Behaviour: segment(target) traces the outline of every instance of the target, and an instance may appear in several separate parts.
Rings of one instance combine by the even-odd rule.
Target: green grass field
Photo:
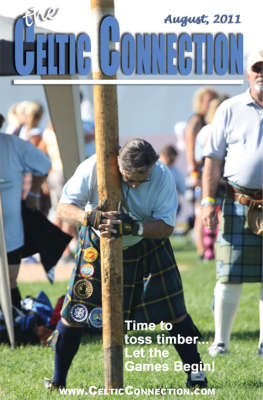
[[[209,388],[215,388],[215,395],[167,395],[162,397],[166,399],[173,399],[177,397],[183,399],[194,398],[234,400],[258,400],[263,399],[263,384],[262,369],[263,359],[257,356],[259,284],[248,284],[243,287],[240,308],[233,329],[229,354],[215,359],[214,372],[208,372]],[[6,345],[1,345],[0,372],[0,399],[13,400],[29,400],[72,398],[77,399],[83,398],[94,399],[154,399],[162,396],[129,395],[120,396],[90,395],[86,396],[64,395],[57,393],[46,393],[42,385],[43,376],[51,377],[53,372],[53,358],[54,354],[51,349],[38,346],[26,346],[12,350]],[[173,241],[176,258],[179,266],[183,266],[182,276],[187,306],[189,312],[204,336],[204,341],[211,343],[213,336],[213,316],[210,309],[215,281],[215,266],[213,261],[206,264],[198,263],[193,246],[184,238],[179,238]],[[155,364],[160,363],[167,363],[169,371],[150,372],[124,371],[125,386],[132,386],[136,388],[185,388],[186,373],[173,371],[173,363],[179,358],[172,345],[128,345],[129,351],[145,349],[145,358],[125,358],[124,362],[131,360],[136,363],[142,364],[147,363]],[[75,358],[69,374],[67,384],[69,388],[83,388],[87,391],[91,384],[102,389],[104,384],[103,371],[103,351],[100,337],[87,335],[83,338],[80,350]],[[20,284],[23,297],[29,294],[35,296],[41,288],[46,292],[54,304],[57,298],[65,292],[67,282],[60,282],[52,286],[47,283]],[[149,358],[148,352],[150,347],[169,351],[169,358]],[[199,348],[204,362],[211,364],[212,360],[208,354],[208,344],[200,344]],[[151,336],[154,343],[157,334],[162,332],[158,326],[155,332],[144,331],[143,333],[131,332],[129,336]]]

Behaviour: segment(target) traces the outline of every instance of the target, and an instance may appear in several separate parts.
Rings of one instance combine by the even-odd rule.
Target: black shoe
[[[189,388],[193,388],[197,387],[202,388],[207,388],[208,381],[207,383],[207,381],[205,372],[192,372],[188,374],[188,377],[186,382],[186,386]]]

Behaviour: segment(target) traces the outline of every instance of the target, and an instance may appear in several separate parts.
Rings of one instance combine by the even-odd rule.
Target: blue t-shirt
[[[136,219],[142,221],[150,221],[156,219],[160,219],[170,226],[175,226],[175,220],[178,203],[174,180],[168,168],[158,160],[150,171],[149,179],[136,188],[133,188],[122,182],[122,197],[128,206],[130,215]],[[74,204],[83,209],[90,210],[94,209],[98,204],[97,178],[96,175],[96,156],[94,155],[81,163],[71,178],[64,187],[62,196],[60,201],[63,203]],[[142,238],[138,236],[127,235],[123,237],[123,247],[131,246],[139,242]]]
[[[15,136],[0,133],[0,178],[9,182],[0,186],[2,201],[3,215],[5,236],[7,251],[9,252],[17,249],[24,244],[24,239],[23,224],[21,214],[21,193],[24,173],[29,172],[36,176],[42,176],[47,174],[51,164],[48,157],[40,150],[35,147],[31,142],[23,140]]]

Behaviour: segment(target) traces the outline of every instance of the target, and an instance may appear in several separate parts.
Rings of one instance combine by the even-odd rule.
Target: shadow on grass
[[[240,379],[234,380],[230,381],[232,382],[227,382],[224,380],[220,381],[223,383],[214,378],[212,382],[210,378],[209,380],[209,374],[208,376],[208,387],[211,388],[217,389],[221,389],[225,390],[227,385],[230,390],[234,388],[238,388],[238,390],[251,389],[253,390],[258,389],[262,389],[262,381],[258,380],[254,380],[240,381]]]
[[[239,382],[241,381],[236,381],[235,385],[234,385],[235,387],[242,386],[242,387],[250,389],[250,388],[253,389],[257,388],[262,389],[262,381],[257,380],[253,380],[249,379],[251,380],[247,380],[241,383]]]
[[[186,252],[187,250],[188,255],[197,256],[197,252],[195,248],[190,244],[191,245],[185,244],[178,244],[176,245],[177,246],[173,245],[173,250],[175,254],[179,252]]]
[[[257,340],[259,336],[259,330],[255,330],[253,331],[245,331],[233,332],[231,335],[231,340],[246,340],[244,341],[251,340]],[[202,335],[205,340],[209,340],[212,338],[214,338],[214,331],[210,330],[206,331],[201,330]]]
[[[94,332],[87,330],[85,330],[82,335],[81,342],[83,344],[98,344],[102,342],[102,336],[101,332]]]

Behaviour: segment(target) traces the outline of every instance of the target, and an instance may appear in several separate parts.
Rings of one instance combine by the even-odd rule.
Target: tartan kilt
[[[217,278],[222,283],[263,282],[262,270],[263,264],[263,237],[252,233],[246,225],[246,215],[249,208],[228,197],[225,197],[223,204],[222,211],[223,216],[221,221],[217,240],[215,245],[216,251],[216,258]]]
[[[158,240],[148,239],[143,239],[137,244],[123,250],[124,310],[124,320],[131,319],[141,322],[153,322],[157,324],[161,321],[172,322],[186,313],[181,277],[177,266],[169,239]],[[99,246],[99,237],[90,229],[82,227],[80,232],[78,249],[76,255],[76,264],[72,272],[64,302],[60,315],[70,323],[79,323],[83,325],[90,325],[89,318],[93,309],[101,310],[101,276]]]

